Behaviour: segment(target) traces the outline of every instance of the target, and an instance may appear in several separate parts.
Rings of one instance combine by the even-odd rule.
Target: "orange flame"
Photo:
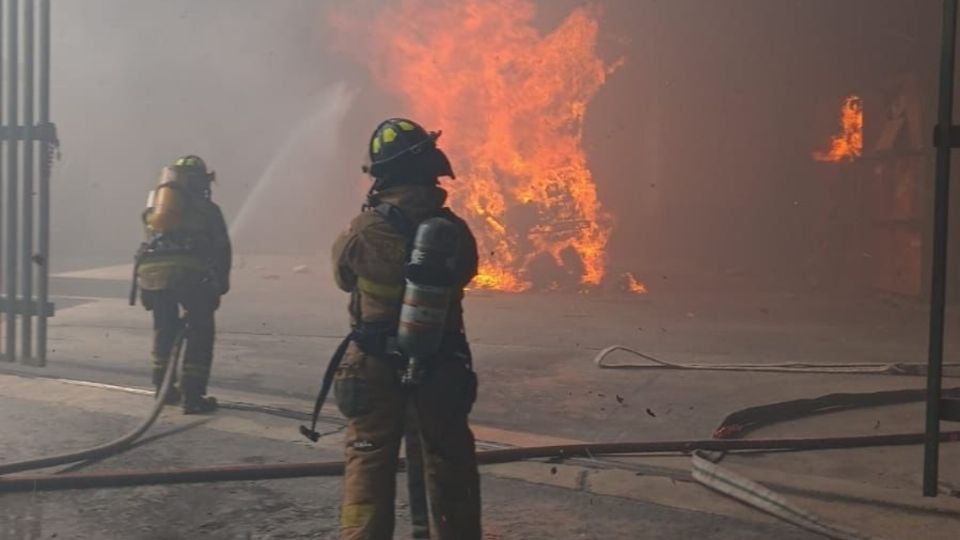
[[[861,156],[863,149],[863,107],[861,98],[855,95],[851,95],[845,99],[841,109],[841,120],[842,132],[832,138],[832,146],[828,152],[816,152],[812,155],[817,161],[830,162],[839,162],[843,160],[852,161]]]
[[[623,277],[626,281],[626,289],[635,294],[641,295],[646,294],[648,290],[645,284],[638,280],[631,272],[623,273]]]
[[[352,41],[368,44],[359,53],[381,87],[402,97],[412,116],[430,129],[441,128],[446,132],[439,142],[452,160],[459,179],[446,185],[451,191],[451,205],[468,220],[478,239],[482,261],[474,287],[520,292],[533,286],[525,272],[535,259],[547,256],[562,268],[571,249],[583,267],[578,280],[585,286],[598,285],[604,277],[610,225],[608,216],[603,212],[582,145],[584,115],[590,101],[613,68],[595,55],[598,25],[596,10],[577,8],[554,30],[545,36],[533,27],[535,9],[532,0],[404,0],[383,5],[372,23],[337,25],[341,31],[350,30]]]

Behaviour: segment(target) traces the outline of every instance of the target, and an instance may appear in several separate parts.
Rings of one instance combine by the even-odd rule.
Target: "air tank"
[[[398,329],[398,346],[412,360],[404,379],[415,379],[419,359],[438,354],[444,335],[445,325],[455,284],[454,268],[459,232],[457,225],[447,219],[437,217],[424,220],[418,227],[409,261],[406,267],[406,282]]]
[[[186,204],[183,191],[185,187],[183,179],[176,169],[170,166],[162,168],[157,187],[152,193],[148,201],[148,212],[146,216],[146,222],[151,232],[159,234],[172,232],[178,230],[183,224],[184,215]]]

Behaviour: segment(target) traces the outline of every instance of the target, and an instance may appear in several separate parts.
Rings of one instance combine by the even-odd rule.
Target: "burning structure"
[[[834,253],[825,258],[842,261],[834,270],[852,280],[881,291],[916,297],[926,294],[930,241],[929,234],[932,207],[928,197],[932,171],[929,158],[933,153],[924,146],[920,133],[920,124],[932,118],[932,108],[922,95],[915,74],[902,74],[886,85],[885,91],[871,93],[867,104],[858,96],[850,96],[844,100],[840,113],[841,132],[833,137],[829,150],[814,152],[813,158],[842,171],[825,171],[826,181],[836,185],[823,186],[823,203],[832,207],[834,215],[844,214],[838,227],[822,234],[832,234]]]
[[[841,108],[841,116],[840,120],[841,132],[833,137],[829,151],[819,151],[812,154],[815,160],[825,162],[838,162],[844,160],[853,161],[863,154],[863,107],[862,100],[857,96],[850,96],[845,99]]]
[[[878,161],[904,152],[903,132],[916,129],[920,101],[929,102],[929,84],[915,78],[909,96],[889,86],[890,68],[879,66],[853,74],[826,71],[812,53],[793,68],[822,74],[799,85],[758,76],[745,52],[763,46],[772,54],[786,54],[792,40],[816,39],[807,36],[725,35],[712,52],[727,59],[724,65],[709,65],[687,51],[710,46],[717,28],[691,27],[690,47],[669,46],[679,38],[664,31],[685,8],[634,10],[616,1],[587,7],[518,0],[452,3],[414,0],[377,8],[372,23],[353,8],[337,8],[330,19],[341,48],[392,107],[446,132],[442,142],[458,169],[459,181],[449,183],[453,204],[477,230],[484,259],[475,287],[506,291],[591,289],[612,281],[627,291],[646,291],[650,274],[687,273],[691,267],[708,274],[749,275],[794,286],[869,286],[914,295],[921,290],[922,209],[904,200],[926,172]],[[912,121],[884,120],[908,102]],[[904,212],[919,212],[909,234],[902,229]],[[790,131],[787,137],[768,138],[773,130]],[[836,88],[860,89],[845,98]],[[920,152],[911,139],[909,152]]]
[[[382,8],[361,41],[369,46],[358,51],[380,88],[402,99],[404,109],[428,125],[449,130],[442,143],[459,169],[460,182],[451,183],[452,205],[470,221],[476,231],[483,259],[475,287],[517,292],[532,288],[553,289],[561,286],[597,287],[607,274],[607,245],[612,225],[610,215],[603,209],[583,145],[584,118],[589,103],[617,65],[603,62],[597,55],[598,10],[577,7],[549,32],[543,33],[534,26],[535,6],[531,0],[444,2],[416,0]],[[344,14],[340,17],[342,29],[351,33],[357,29]]]
[[[453,159],[460,179],[447,184],[453,205],[479,233],[484,255],[483,274],[474,286],[503,290],[587,290],[610,284],[625,286],[625,271],[656,292],[662,275],[746,275],[796,286],[837,281],[867,283],[859,263],[883,258],[861,233],[847,232],[862,216],[852,176],[872,175],[897,73],[914,73],[913,114],[928,124],[933,97],[930,71],[907,67],[934,53],[935,38],[913,37],[931,15],[928,6],[909,11],[895,1],[832,3],[829,17],[805,7],[795,27],[773,31],[779,7],[750,1],[751,9],[733,10],[693,0],[665,3],[606,0],[585,7],[571,1],[502,0],[457,2],[361,0],[332,9],[310,3],[272,13],[260,27],[257,40],[278,44],[244,60],[233,60],[228,51],[241,47],[240,31],[218,40],[191,35],[177,38],[217,53],[178,72],[194,81],[189,90],[164,89],[170,100],[189,104],[156,117],[143,99],[162,86],[160,72],[136,60],[148,56],[165,65],[180,62],[174,51],[152,49],[142,25],[104,38],[117,56],[91,66],[66,50],[54,81],[66,88],[124,77],[110,72],[116,65],[138,76],[104,94],[89,90],[85,110],[55,102],[64,136],[95,128],[58,167],[65,180],[54,193],[54,239],[66,248],[126,253],[120,243],[97,235],[100,215],[134,211],[126,200],[141,200],[140,185],[81,184],[83,177],[145,177],[144,163],[164,162],[186,145],[227,158],[220,174],[231,182],[221,195],[228,214],[235,216],[239,252],[323,253],[348,213],[337,205],[320,214],[309,201],[359,198],[365,186],[356,171],[372,125],[385,116],[404,114],[445,132],[441,143]],[[123,143],[109,171],[100,171],[95,140],[128,128],[109,119],[116,103],[128,103],[138,122],[175,134],[181,125],[197,125],[187,136],[170,135],[155,147]],[[898,18],[899,34],[890,40],[882,24],[868,25],[861,45],[850,46],[844,21],[863,19],[867,5],[877,19]],[[233,87],[231,105],[207,111],[195,104],[226,90]],[[823,163],[810,155],[837,159],[835,141],[862,153]],[[193,21],[215,16],[216,7],[190,7]],[[152,5],[143,21],[164,18],[164,9]],[[277,96],[277,111],[265,112],[263,95]],[[886,166],[880,184],[892,182],[895,167]],[[861,142],[852,139],[859,117],[863,119]],[[91,128],[87,119],[92,112],[105,121]],[[59,31],[71,40],[74,29],[66,25]],[[234,135],[263,131],[262,139]],[[216,115],[248,110],[227,120]],[[889,147],[902,148],[902,140],[894,136]]]
[[[341,295],[322,268],[330,240],[362,202],[368,183],[357,171],[373,125],[387,116],[407,115],[445,132],[442,142],[460,178],[447,184],[451,203],[481,236],[483,269],[474,287],[520,294],[473,294],[467,310],[481,393],[472,412],[478,440],[496,446],[573,444],[588,457],[597,455],[594,443],[643,436],[643,448],[700,448],[708,436],[746,435],[744,423],[716,425],[718,411],[779,410],[798,401],[816,406],[858,402],[850,388],[869,388],[884,372],[883,388],[909,389],[921,367],[922,302],[892,301],[875,290],[915,299],[927,291],[932,159],[924,133],[933,122],[933,69],[935,4],[898,0],[813,1],[600,0],[586,7],[576,0],[357,0],[331,9],[312,0],[233,0],[142,2],[92,0],[58,5],[53,22],[53,108],[65,160],[55,163],[53,289],[58,307],[49,378],[4,372],[4,461],[116,434],[113,419],[146,410],[150,396],[130,387],[148,367],[149,323],[120,305],[143,196],[154,166],[187,149],[211,157],[224,181],[216,187],[244,255],[222,318],[223,341],[212,385],[245,401],[228,401],[212,421],[149,439],[150,450],[110,456],[132,475],[104,471],[0,479],[25,494],[6,496],[0,526],[37,525],[32,536],[127,537],[144,531],[174,537],[210,535],[316,537],[337,532],[339,480],[289,481],[290,473],[316,475],[318,467],[297,460],[341,459],[341,418],[308,433],[336,444],[305,448],[288,442],[317,385],[322,359],[348,327]],[[693,506],[671,480],[690,471],[661,469],[571,470],[572,462],[518,464],[516,478],[484,478],[485,530],[490,537],[564,537],[574,531],[605,538],[630,538],[652,526],[663,537],[687,538],[728,527],[731,538],[784,536],[779,531]],[[867,514],[864,486],[913,489],[913,457],[892,448],[854,460],[775,454],[748,458],[775,484],[795,479],[839,513],[848,499],[870,533],[915,536],[918,513],[896,501]],[[844,408],[838,421],[820,415],[809,448],[862,427],[870,441],[917,440],[909,413],[884,415]],[[39,484],[206,480],[220,479],[289,478],[278,487],[207,484],[176,488],[157,505],[157,490],[118,491],[84,498],[43,494]],[[788,448],[778,437],[806,429],[794,418],[768,440],[706,441],[710,447]],[[661,371],[646,377],[597,368],[644,368],[603,357],[633,350]],[[646,296],[534,294],[538,291],[594,291],[608,287]],[[832,490],[845,475],[856,490],[839,497],[816,487],[818,473]],[[49,5],[49,0],[1,0],[3,6]],[[498,447],[486,459],[533,455]],[[944,515],[946,539],[955,536],[954,514]],[[18,139],[21,130],[5,115],[7,138]],[[161,463],[187,469],[179,474],[151,469]],[[664,515],[662,505],[681,498],[686,503]],[[35,436],[40,430],[62,434],[50,443]],[[556,481],[548,490],[533,485],[531,477]],[[343,464],[331,460],[321,470],[336,474]],[[214,460],[238,466],[189,467]],[[2,9],[7,31],[18,22]],[[677,378],[664,369],[687,369]]]

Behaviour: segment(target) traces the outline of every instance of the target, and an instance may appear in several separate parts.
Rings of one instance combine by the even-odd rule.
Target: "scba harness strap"
[[[332,388],[336,372],[340,365],[351,342],[355,342],[363,352],[376,355],[387,351],[389,341],[396,336],[396,324],[386,324],[358,323],[337,347],[326,368],[321,387],[315,402],[310,427],[300,425],[300,433],[312,441],[317,442],[320,436],[316,429],[322,407]],[[398,206],[382,202],[371,207],[376,212],[407,241],[407,258],[412,247],[418,224],[409,219]],[[445,214],[450,211],[444,208],[441,213]]]
[[[300,433],[312,441],[317,442],[321,435],[316,431],[316,427],[323,404],[332,386],[335,374],[344,356],[349,345],[355,338],[355,331],[351,331],[341,342],[332,356],[325,372],[321,388],[316,399],[309,428],[303,425],[299,427]]]

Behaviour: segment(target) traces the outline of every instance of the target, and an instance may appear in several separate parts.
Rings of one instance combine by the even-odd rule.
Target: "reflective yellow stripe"
[[[375,508],[375,504],[349,504],[343,506],[341,512],[341,528],[348,528],[362,527],[368,524],[373,518]]]
[[[177,267],[203,270],[207,269],[209,265],[197,257],[186,255],[156,255],[152,257],[148,256],[139,266],[139,270],[144,271],[159,268],[164,268]]]
[[[395,285],[379,283],[362,277],[358,277],[357,286],[362,293],[370,295],[381,300],[392,301],[401,299],[404,292],[404,285],[400,284]]]

